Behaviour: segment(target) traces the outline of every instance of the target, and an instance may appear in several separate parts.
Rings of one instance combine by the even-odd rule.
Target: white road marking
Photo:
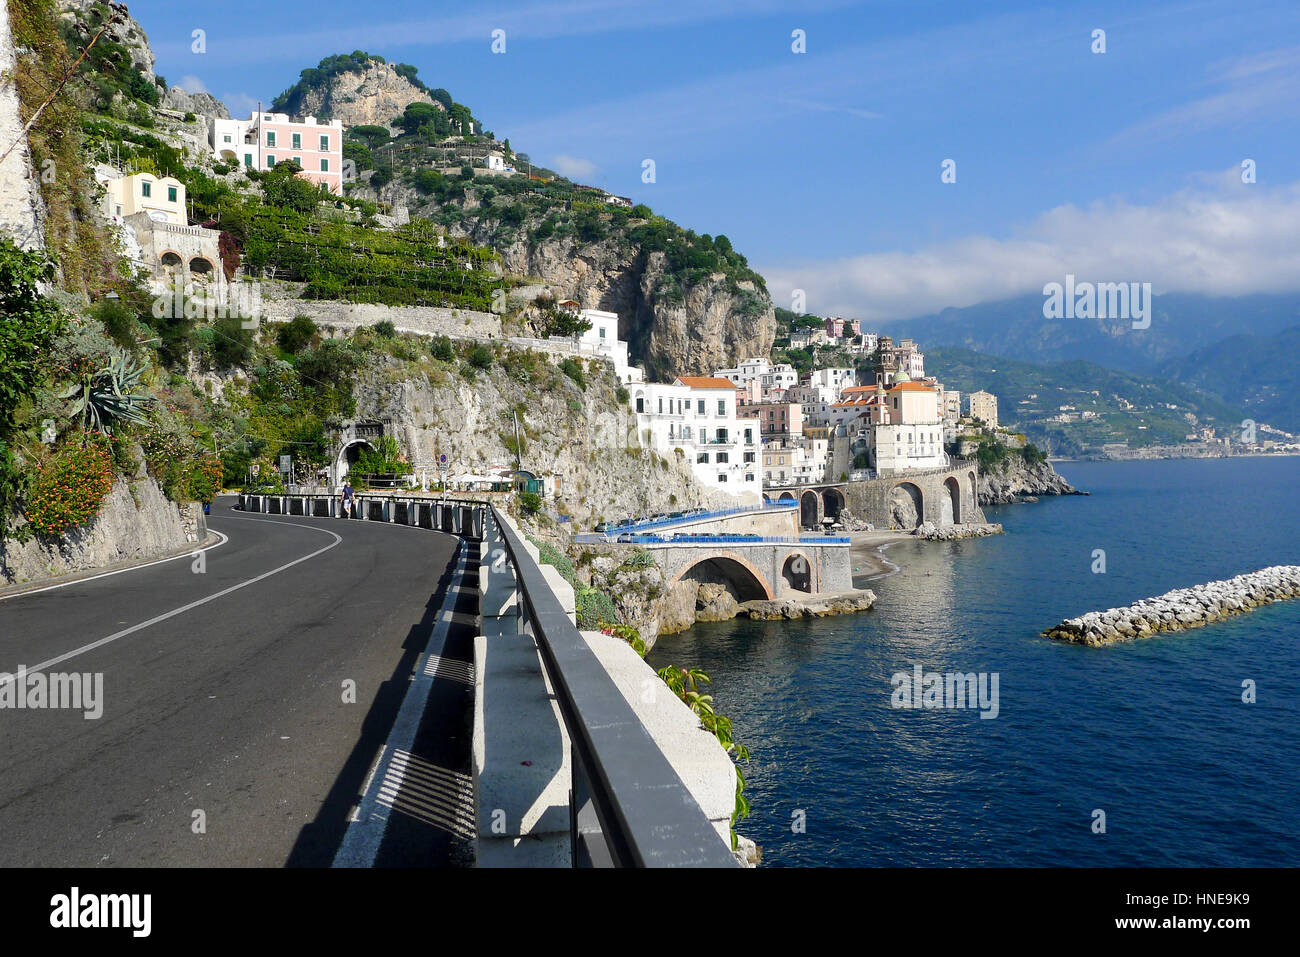
[[[272,524],[291,525],[325,533],[334,538],[334,542],[311,553],[206,597],[172,610],[41,663],[25,669],[27,674],[38,672],[88,652],[223,597],[248,586],[259,582],[329,551],[342,542],[341,536],[329,530],[310,525],[246,518],[227,517],[234,520],[251,521],[266,521]],[[17,681],[16,675],[8,674],[0,686]]]
[[[213,529],[213,533],[221,537],[221,541],[173,556],[108,572],[49,585],[43,587],[0,596],[0,601],[24,597],[48,591],[134,571],[185,558],[192,558],[197,552],[214,549],[223,545],[229,540],[227,535]]]

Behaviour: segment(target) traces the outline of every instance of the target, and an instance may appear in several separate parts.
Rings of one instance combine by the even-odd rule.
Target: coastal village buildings
[[[665,455],[682,454],[691,465],[695,476],[705,486],[739,496],[752,494],[754,501],[760,500],[763,486],[760,430],[757,421],[739,415],[735,383],[723,377],[678,376],[671,384],[637,383],[630,392],[641,442]]]
[[[968,398],[968,411],[971,417],[981,420],[988,428],[993,429],[998,428],[998,409],[996,396],[986,391],[981,390],[970,394]]]
[[[105,189],[100,211],[110,221],[120,224],[129,216],[143,212],[156,222],[166,222],[182,226],[187,225],[185,185],[173,177],[160,177],[147,172],[119,175],[112,168],[100,166],[96,172],[96,178]]]
[[[297,161],[305,178],[314,183],[324,185],[335,195],[342,195],[343,156],[342,152],[344,129],[340,119],[323,123],[311,115],[295,121],[285,113],[253,113],[248,120],[211,118],[209,126],[209,142],[214,158],[237,162],[251,169],[267,170],[286,160]]]

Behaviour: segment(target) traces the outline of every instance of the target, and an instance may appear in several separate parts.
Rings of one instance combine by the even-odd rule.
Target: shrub
[[[517,500],[520,510],[523,515],[530,516],[534,515],[541,510],[543,503],[542,497],[536,493],[528,491],[521,491],[517,493]],[[567,559],[564,560],[568,566],[570,575],[565,577],[571,577],[572,573],[572,565],[567,563]]]
[[[109,437],[102,433],[85,433],[85,440],[64,445],[49,461],[37,465],[29,485],[25,512],[34,532],[47,535],[60,535],[67,529],[80,525],[97,515],[114,482],[113,454]]]
[[[312,342],[318,331],[318,327],[310,317],[299,313],[289,322],[278,327],[276,331],[277,342],[280,347],[291,354],[295,354]]]
[[[578,629],[597,629],[602,621],[611,621],[617,617],[617,612],[610,597],[597,589],[587,586],[578,585],[575,590],[575,609]]]
[[[446,362],[451,362],[455,360],[455,352],[450,338],[445,336],[440,336],[433,339],[430,344],[430,352],[435,359]]]
[[[491,350],[485,346],[480,344],[471,349],[467,356],[467,360],[474,368],[486,371],[491,367],[494,356]]]
[[[389,320],[382,320],[373,326],[374,332],[382,338],[390,339],[396,337],[397,333],[396,328],[393,322]]]
[[[561,371],[576,383],[580,388],[585,390],[586,384],[585,377],[581,363],[571,358],[567,358],[560,364]]]

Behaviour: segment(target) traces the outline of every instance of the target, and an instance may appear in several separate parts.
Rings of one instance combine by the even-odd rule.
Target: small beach
[[[898,570],[898,566],[888,560],[884,554],[884,549],[889,545],[899,541],[914,540],[913,536],[908,533],[890,530],[874,530],[850,532],[850,558],[853,584],[855,588],[864,588],[870,581],[892,574]]]

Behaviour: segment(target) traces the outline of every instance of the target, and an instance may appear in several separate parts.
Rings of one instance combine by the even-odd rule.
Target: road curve
[[[209,526],[229,539],[196,562],[189,557],[0,601],[0,673],[48,663],[45,672],[103,674],[103,716],[87,721],[82,711],[0,708],[0,866],[236,866],[329,865],[368,768],[388,732],[415,663],[431,632],[456,556],[458,539],[438,532],[375,523],[242,514],[223,498],[213,508]],[[349,681],[355,684],[355,703],[345,700]]]

